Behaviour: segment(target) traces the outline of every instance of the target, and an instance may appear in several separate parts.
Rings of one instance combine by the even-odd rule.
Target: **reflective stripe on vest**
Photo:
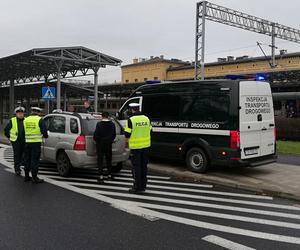
[[[151,146],[151,137],[150,139],[151,126],[149,118],[143,115],[138,115],[136,116],[132,116],[130,119],[132,123],[132,129],[128,128],[128,126],[126,126],[125,131],[129,133],[131,133],[131,135],[129,139],[129,148],[132,149],[138,149],[147,148]]]
[[[15,117],[11,118],[12,126],[12,128],[10,130],[10,141],[15,142],[17,140],[18,136],[18,128],[17,119],[18,118]]]
[[[35,116],[30,116],[26,118],[25,118],[24,122],[25,138],[26,143],[42,142],[42,136],[41,131],[39,126],[39,122],[41,118],[41,117],[34,115]]]

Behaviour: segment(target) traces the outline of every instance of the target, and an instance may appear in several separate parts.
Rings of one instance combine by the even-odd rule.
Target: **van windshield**
[[[98,119],[85,119],[83,120],[83,124],[85,131],[85,135],[93,135],[96,128],[96,126],[99,121]],[[116,129],[116,133],[117,135],[121,134],[121,129],[119,125],[120,124],[118,124],[113,120],[112,120],[115,125]]]

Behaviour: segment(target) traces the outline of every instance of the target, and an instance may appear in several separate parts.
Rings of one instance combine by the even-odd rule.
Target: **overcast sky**
[[[82,45],[119,58],[126,64],[131,63],[133,58],[139,58],[163,55],[167,58],[178,58],[184,60],[194,60],[195,35],[195,18],[196,0],[48,0],[0,0],[0,28],[1,32],[0,47],[0,57],[24,51],[32,48]],[[264,43],[266,52],[270,55],[270,37],[261,35],[216,23],[208,22],[206,36],[206,62],[215,61],[217,57],[230,55],[237,56],[245,55],[254,56],[262,55],[256,44],[257,41]],[[211,2],[299,29],[300,29],[300,18],[299,14],[300,0],[211,0]],[[121,73],[119,67],[109,67],[100,71],[100,82],[109,82],[120,81]],[[286,49],[290,52],[300,52],[300,44],[293,43],[277,39],[277,46],[281,49]]]

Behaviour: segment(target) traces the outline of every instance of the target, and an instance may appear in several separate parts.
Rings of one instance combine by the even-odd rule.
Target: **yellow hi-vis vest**
[[[151,140],[150,136],[151,130],[151,126],[149,118],[143,115],[139,115],[135,116],[132,116],[130,119],[132,123],[132,128],[128,128],[128,123],[125,129],[126,132],[131,133],[131,135],[129,139],[129,148],[132,149],[138,149],[147,148],[151,146]]]
[[[26,118],[25,118],[24,122],[25,138],[26,143],[29,143],[42,142],[42,136],[41,131],[39,125],[39,121],[42,118],[36,115],[33,115]]]
[[[17,140],[18,136],[18,128],[17,117],[13,117],[12,119],[11,117],[12,128],[10,130],[10,141],[15,142]]]

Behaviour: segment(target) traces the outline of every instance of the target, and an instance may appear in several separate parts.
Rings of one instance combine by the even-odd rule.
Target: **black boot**
[[[44,181],[44,180],[39,178],[39,177],[36,176],[32,178],[32,183],[37,184],[45,182]]]
[[[29,172],[24,171],[26,172],[25,173],[24,182],[29,182],[31,179],[30,175],[29,177]]]

